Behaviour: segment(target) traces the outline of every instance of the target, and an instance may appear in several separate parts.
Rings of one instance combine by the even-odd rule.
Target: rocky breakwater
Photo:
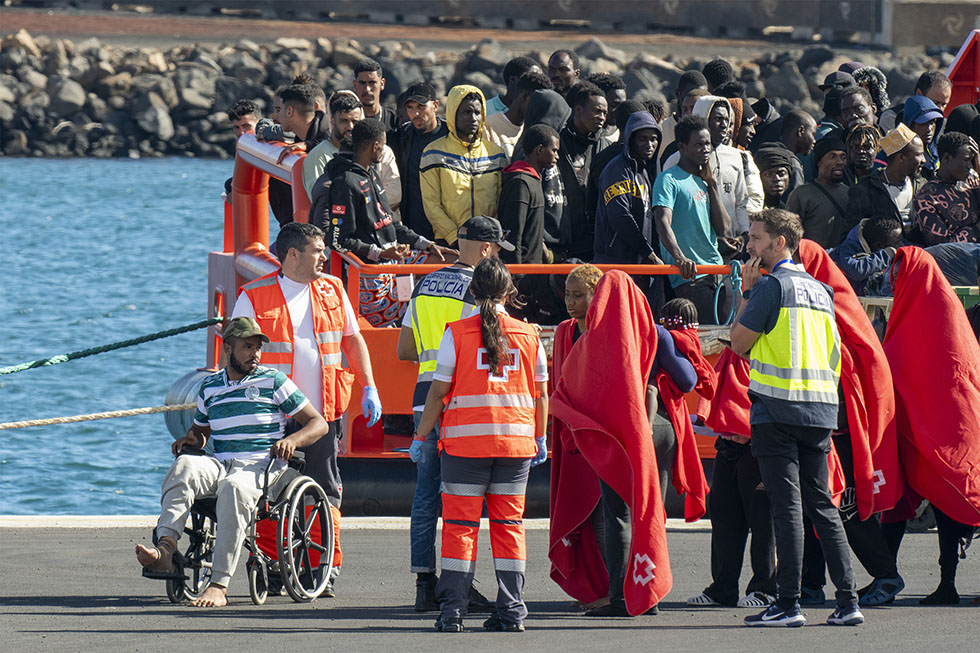
[[[0,53],[0,149],[5,156],[53,156],[132,157],[173,155],[228,158],[234,154],[235,141],[226,112],[238,99],[254,99],[267,114],[271,109],[274,90],[300,73],[308,73],[327,91],[350,87],[355,62],[367,55],[381,62],[387,82],[383,99],[390,104],[404,88],[420,79],[428,80],[443,96],[452,85],[465,82],[481,88],[489,97],[502,91],[500,72],[509,58],[524,53],[545,62],[549,52],[515,52],[492,40],[482,41],[465,52],[448,50],[417,52],[411,42],[386,41],[363,45],[348,39],[281,39],[262,45],[246,40],[219,46],[179,46],[167,50],[111,46],[93,38],[75,42],[20,32],[3,39]],[[746,83],[748,96],[777,98],[777,108],[798,105],[819,116],[822,95],[816,85],[841,62],[858,59],[885,71],[893,98],[910,94],[920,71],[948,66],[951,54],[897,58],[885,53],[841,53],[823,45],[804,49],[762,52],[753,60],[732,60],[737,76]],[[679,58],[668,52],[642,52],[632,57],[593,38],[577,46],[583,73],[608,72],[623,75],[630,96],[642,99],[670,97],[679,75],[686,69],[701,68],[713,54],[708,43],[705,57]]]

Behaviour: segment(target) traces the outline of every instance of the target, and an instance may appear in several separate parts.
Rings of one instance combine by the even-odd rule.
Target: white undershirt
[[[313,316],[309,284],[296,282],[280,274],[277,279],[286,302],[293,328],[293,363],[291,379],[311,402],[318,412],[322,412],[322,369],[314,331]],[[349,336],[359,332],[356,317],[346,293],[341,293],[345,315],[344,336]],[[254,309],[247,295],[243,291],[236,302],[232,317],[255,317]]]

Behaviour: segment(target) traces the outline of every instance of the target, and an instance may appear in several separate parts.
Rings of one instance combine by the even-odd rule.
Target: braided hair
[[[475,268],[470,289],[480,309],[482,343],[487,352],[490,375],[497,375],[501,374],[501,365],[503,361],[504,346],[497,304],[509,302],[517,293],[509,272],[503,262],[495,257],[482,260]]]

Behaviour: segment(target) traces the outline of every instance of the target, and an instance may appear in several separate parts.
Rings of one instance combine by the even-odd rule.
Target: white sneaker
[[[687,599],[687,606],[700,607],[720,606],[721,604],[703,592],[698,595]]]
[[[740,608],[765,608],[771,605],[775,598],[762,592],[752,592],[738,600],[736,606]]]

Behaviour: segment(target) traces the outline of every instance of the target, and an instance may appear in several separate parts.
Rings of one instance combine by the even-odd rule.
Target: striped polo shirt
[[[215,455],[218,460],[260,460],[267,457],[272,444],[283,437],[286,421],[310,402],[284,373],[273,369],[259,366],[254,373],[236,381],[230,381],[224,370],[205,378],[200,389],[194,423],[202,427],[210,426]]]

